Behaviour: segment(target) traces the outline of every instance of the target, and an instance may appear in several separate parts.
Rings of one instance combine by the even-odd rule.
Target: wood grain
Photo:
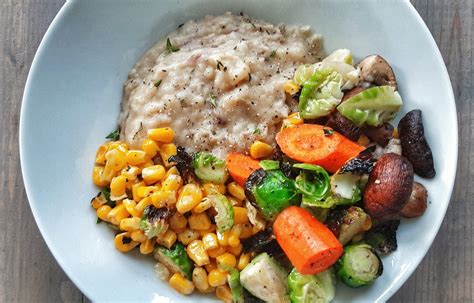
[[[1,0],[0,5],[0,81],[0,229],[0,302],[89,302],[59,267],[44,243],[30,211],[22,183],[18,150],[18,132],[19,114],[24,85],[31,62],[41,39],[50,23],[65,0]],[[460,130],[459,161],[456,185],[447,215],[436,239],[428,254],[415,273],[389,302],[474,302],[473,260],[474,228],[473,222],[474,174],[474,109],[472,105],[474,88],[472,73],[474,40],[472,36],[474,25],[474,0],[411,0],[427,24],[439,46],[449,72],[455,93]]]

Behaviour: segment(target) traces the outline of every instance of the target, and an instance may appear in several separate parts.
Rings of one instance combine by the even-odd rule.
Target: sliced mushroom
[[[360,82],[368,82],[378,86],[390,85],[397,89],[397,83],[395,75],[391,67],[387,61],[382,57],[378,55],[372,55],[363,59],[358,65],[361,71],[360,74]]]
[[[434,167],[433,156],[429,145],[424,135],[424,129],[422,119],[422,111],[417,109],[409,112],[401,119],[398,125],[398,130],[401,142],[403,156],[405,156],[413,165],[415,173],[422,177],[429,178],[433,178],[436,173]]]
[[[361,134],[361,129],[354,124],[354,123],[343,116],[339,111],[335,110],[329,117],[328,121],[327,121],[326,125],[332,128],[346,137],[353,141],[357,141]]]
[[[390,140],[393,136],[393,127],[389,122],[378,127],[366,127],[362,129],[362,132],[368,137],[379,145],[383,147],[387,146]]]
[[[405,206],[402,208],[401,213],[402,216],[408,218],[412,218],[421,216],[425,211],[427,207],[427,194],[428,196],[427,190],[423,185],[417,182],[414,182],[412,191],[410,196]]]

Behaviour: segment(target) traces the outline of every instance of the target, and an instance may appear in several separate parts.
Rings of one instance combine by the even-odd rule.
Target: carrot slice
[[[343,246],[329,229],[315,218],[306,210],[300,207],[294,206],[290,206],[280,213],[274,223],[273,228],[277,241],[298,272],[302,274],[316,274],[325,270],[331,266],[339,259],[343,252]]]
[[[320,165],[331,173],[335,172],[341,167],[350,159],[358,155],[361,151],[366,148],[352,141],[328,127],[314,124],[302,124],[291,128],[286,128],[277,134],[276,140],[282,151],[289,157],[301,162]]]
[[[226,165],[229,172],[232,177],[239,185],[244,186],[246,180],[250,175],[254,171],[260,168],[259,161],[255,160],[248,156],[238,153],[230,153],[227,157],[226,161]]]

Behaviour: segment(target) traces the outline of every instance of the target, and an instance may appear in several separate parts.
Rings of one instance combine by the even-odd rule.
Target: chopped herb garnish
[[[120,128],[117,129],[106,136],[106,139],[110,139],[114,141],[117,141],[119,138],[120,132]]]
[[[155,87],[159,87],[162,82],[161,78],[160,80],[157,80],[154,84]]]
[[[213,107],[217,107],[217,97],[213,95],[211,95],[210,98],[209,102]]]
[[[325,136],[329,136],[333,134],[334,132],[334,130],[330,129],[323,129],[324,134]]]
[[[101,192],[103,196],[104,194],[104,198],[107,200],[106,205],[111,206],[109,207],[114,208],[116,206],[116,202],[111,200],[110,197],[110,190],[108,189],[102,189]]]
[[[255,128],[253,132],[251,133],[254,134],[261,134],[261,130],[259,128]]]
[[[96,221],[96,224],[98,224],[102,222],[102,220],[98,217]]]
[[[216,68],[219,70],[221,70],[221,68],[225,68],[223,64],[218,60],[217,59],[217,64]]]
[[[175,52],[179,51],[180,49],[181,48],[174,47],[171,43],[170,39],[168,37],[167,39],[166,46],[168,53]]]
[[[271,55],[270,53],[270,58],[274,58],[276,55],[277,50],[272,50]]]

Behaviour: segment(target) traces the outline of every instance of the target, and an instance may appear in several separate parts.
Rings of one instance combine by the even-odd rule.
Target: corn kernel
[[[179,172],[177,168],[175,167],[177,166],[173,166],[170,168],[169,169],[166,174],[166,178],[170,176],[171,175],[179,175]]]
[[[120,174],[126,177],[128,181],[129,180],[137,180],[137,176],[139,175],[141,171],[138,167],[134,166],[127,166],[121,170]]]
[[[206,198],[203,198],[201,202],[194,207],[192,211],[197,214],[205,212],[207,210],[212,207],[212,203],[210,199]]]
[[[232,254],[227,252],[216,257],[216,261],[219,268],[232,267],[232,268],[235,267],[237,262],[235,256]]]
[[[178,233],[178,239],[182,244],[187,245],[193,241],[198,239],[199,237],[199,233],[196,231],[190,229],[186,229],[182,232]]]
[[[217,234],[218,242],[220,246],[228,246],[229,243],[228,243],[230,232],[230,231],[226,230],[228,231],[220,232],[218,230]]]
[[[145,255],[152,253],[154,248],[155,241],[152,239],[148,239],[142,242],[141,243],[139,248],[141,253]]]
[[[290,114],[287,119],[289,120],[287,121],[293,125],[300,125],[304,123],[304,121],[301,117],[299,112],[295,112],[295,113]]]
[[[228,243],[230,247],[236,248],[237,247],[240,245],[240,240],[238,235],[231,234],[229,237]]]
[[[234,207],[234,224],[244,224],[249,222],[248,216],[247,209],[243,207]]]
[[[148,239],[142,230],[136,230],[132,232],[131,231],[130,235],[133,241],[142,242]]]
[[[181,214],[177,212],[170,218],[169,225],[170,223],[170,228],[174,230],[175,231],[180,229],[184,229],[187,225],[187,219]]]
[[[152,201],[150,197],[146,197],[139,201],[135,207],[136,211],[141,215],[142,214],[144,209],[148,206],[152,204]]]
[[[216,297],[222,301],[226,303],[232,303],[233,301],[232,293],[230,289],[227,285],[221,285],[217,287],[216,288],[215,293],[216,291]]]
[[[179,273],[174,273],[170,279],[169,282],[172,287],[180,293],[186,295],[191,294],[194,290],[194,284],[190,281],[185,278]]]
[[[182,178],[178,175],[168,175],[170,176],[166,176],[166,177],[162,183],[162,189],[164,190],[168,190],[177,192],[181,187],[183,183],[183,182]]]
[[[169,143],[173,142],[174,138],[174,130],[168,127],[162,127],[164,128],[149,129],[147,133],[148,138],[158,142],[165,143]]]
[[[219,269],[214,269],[210,271],[208,275],[208,282],[210,286],[215,287],[222,285],[224,285],[227,281],[227,272],[223,271]]]
[[[240,238],[243,239],[249,238],[249,237],[253,235],[253,226],[249,223],[244,223],[246,224],[241,224],[241,229]]]
[[[124,153],[125,154],[128,150],[128,146],[125,142],[119,141],[111,141],[113,142],[108,142],[107,145],[108,150],[113,150],[115,149],[120,151]]]
[[[235,182],[231,182],[227,185],[227,189],[230,194],[234,197],[239,200],[245,200],[246,198],[245,193],[243,188]]]
[[[185,213],[192,210],[201,200],[202,198],[202,193],[200,187],[195,184],[189,183],[191,184],[186,184],[179,195],[178,202],[177,200],[176,206],[177,210],[181,213]]]
[[[358,144],[363,146],[367,146],[370,142],[369,138],[368,137],[364,135],[360,135],[359,139],[357,141]]]
[[[203,213],[198,213],[200,214],[192,214],[192,215],[188,217],[188,222],[191,229],[198,230],[207,230],[212,227],[211,226],[211,222],[207,214]]]
[[[203,246],[205,250],[209,250],[218,248],[218,242],[217,237],[215,233],[208,233],[202,237]]]
[[[139,229],[141,220],[137,217],[132,217],[134,218],[126,218],[121,220],[119,226],[121,230],[131,232]]]
[[[125,232],[116,235],[114,241],[115,247],[120,251],[125,253],[131,250],[135,247],[141,243],[132,240],[129,232]]]
[[[237,257],[238,256],[241,254],[243,247],[244,246],[240,243],[238,246],[234,247],[228,246],[227,248],[227,252],[228,252]]]
[[[227,198],[232,205],[232,206],[237,207],[241,207],[242,205],[242,200],[238,200],[232,196],[227,196]]]
[[[141,212],[137,211],[136,208],[136,203],[134,200],[128,199],[124,199],[123,201],[123,205],[124,205],[128,213],[132,215],[134,217],[141,217]]]
[[[125,193],[126,188],[126,184],[127,180],[125,176],[121,175],[118,176],[113,178],[110,185],[110,193],[111,197],[122,197]]]
[[[138,150],[129,150],[126,154],[126,160],[128,164],[133,165],[138,165],[146,162],[148,159],[144,151]]]
[[[142,149],[149,158],[153,158],[158,152],[159,151],[159,147],[157,143],[154,141],[150,139],[145,139],[142,144]]]
[[[189,243],[186,249],[188,256],[193,260],[196,265],[201,266],[202,266],[209,263],[209,257],[203,246],[203,244],[201,240],[194,240],[190,243]]]
[[[392,135],[394,137],[392,138],[399,139],[399,135],[398,130],[399,129],[395,128],[394,127]]]
[[[119,225],[120,221],[125,218],[129,217],[130,215],[123,204],[120,204],[111,209],[109,213],[107,215],[107,221],[115,225]]]
[[[148,185],[153,184],[157,182],[162,180],[165,176],[165,170],[163,166],[161,165],[152,165],[154,166],[147,167],[143,169],[142,170],[142,177],[146,184]]]
[[[107,222],[108,220],[108,215],[112,208],[108,205],[104,205],[97,208],[96,213],[99,219],[100,219]]]
[[[212,258],[215,258],[220,255],[226,252],[226,247],[220,246],[218,248],[214,249],[210,249],[207,251],[208,255]]]
[[[237,265],[237,269],[240,271],[244,269],[248,264],[250,260],[250,254],[248,253],[244,253],[240,255],[239,260]]]
[[[195,267],[192,274],[192,280],[196,288],[201,291],[205,291],[210,287],[208,281],[207,273],[205,269],[201,267]]]
[[[156,241],[159,244],[169,249],[173,246],[177,239],[177,234],[173,231],[169,229],[163,234],[157,236]]]
[[[93,170],[93,176],[92,176],[94,184],[97,186],[102,187],[108,186],[110,182],[106,180],[103,176],[104,171],[104,167],[99,166],[95,166]]]
[[[209,263],[204,266],[206,270],[208,273],[215,269],[217,269],[217,264],[214,260],[210,260],[210,263]]]
[[[138,194],[138,189],[144,186],[145,185],[144,182],[138,182],[140,183],[135,183],[132,187],[132,192],[133,200],[137,202],[138,202],[144,197],[140,197]]]
[[[105,154],[106,161],[106,165],[105,167],[110,169],[110,170],[114,172],[118,172],[124,168],[127,165],[126,156],[124,152],[118,149],[111,149],[113,150],[108,150]]]
[[[151,196],[151,200],[154,206],[158,208],[167,207],[174,205],[176,202],[176,193],[173,191],[167,190],[163,190],[163,187],[162,189],[158,191],[153,193]]]
[[[161,189],[160,188],[160,187],[156,185],[154,186],[142,186],[137,188],[137,196],[140,198],[148,197],[149,196],[153,193]]]
[[[148,159],[143,163],[136,166],[140,169],[140,172],[145,168],[152,166],[156,165],[155,164],[153,160],[152,159]]]
[[[168,161],[170,157],[176,155],[177,153],[177,148],[175,144],[171,143],[167,144],[165,144],[161,145],[160,150],[160,155],[165,166],[165,167],[169,167],[173,165]]]
[[[263,142],[257,140],[251,145],[250,150],[250,154],[252,158],[257,159],[264,158],[270,156],[273,151],[273,149],[270,145]]]
[[[208,196],[210,194],[214,191],[216,191],[222,194],[225,194],[226,192],[226,186],[223,184],[204,183],[202,186],[203,188],[203,192],[204,196]]]
[[[106,162],[105,153],[106,153],[108,149],[106,145],[102,144],[103,145],[100,145],[96,153],[96,161],[95,159],[96,164],[99,164],[104,165]]]
[[[103,194],[101,190],[91,201],[91,206],[95,209],[96,209],[103,205],[107,203],[107,199],[106,199],[104,194]]]
[[[292,95],[296,94],[299,90],[300,88],[298,84],[293,80],[288,80],[284,85],[284,89],[287,94]]]

